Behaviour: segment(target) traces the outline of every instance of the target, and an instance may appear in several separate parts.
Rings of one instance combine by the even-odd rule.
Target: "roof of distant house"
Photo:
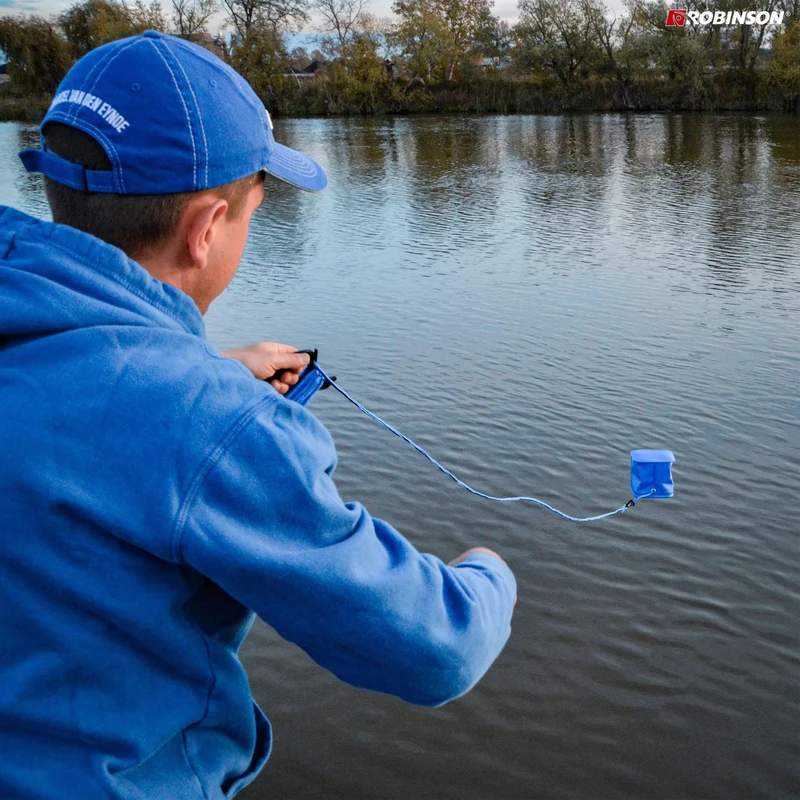
[[[504,68],[510,65],[510,59],[504,57],[497,56],[493,57],[484,57],[478,60],[478,67],[494,67],[500,69]]]
[[[300,69],[290,66],[287,68],[283,74],[287,76],[294,76],[298,78],[309,78],[315,76],[322,65],[321,61],[315,60],[308,64],[305,68]]]

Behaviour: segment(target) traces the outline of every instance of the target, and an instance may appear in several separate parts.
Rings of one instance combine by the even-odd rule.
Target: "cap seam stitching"
[[[117,188],[114,184],[116,183],[116,175],[113,171],[103,170],[92,170],[84,169],[84,178],[86,182],[86,190],[92,192],[100,192],[109,193],[109,189],[114,190]],[[89,186],[90,176],[95,188]],[[106,188],[101,189],[97,188],[98,184]],[[109,176],[111,179],[110,183],[108,180]]]
[[[204,127],[201,110],[195,94],[190,80],[179,59],[175,58],[176,63],[182,72],[193,98],[195,107],[197,114],[203,139],[205,159],[204,182],[204,188],[209,188],[208,184],[209,160],[209,156],[208,143]]]
[[[98,82],[110,65],[125,51],[134,45],[137,41],[131,41],[126,45],[118,48],[111,58],[105,62],[102,69],[94,78],[90,87],[85,90],[90,93],[94,91]],[[108,138],[103,135],[101,136],[111,148],[117,161],[118,165],[117,173],[119,177],[120,188],[125,192],[125,187],[123,173],[122,163],[114,147]],[[84,106],[78,104],[78,107],[67,118],[67,123],[74,126],[78,121],[78,116]],[[99,130],[91,123],[82,119],[83,123],[94,130],[100,135]],[[97,67],[103,62],[98,62],[86,78],[86,85]]]
[[[86,91],[92,93],[95,89],[98,82],[108,68],[120,55],[128,49],[136,44],[135,40],[122,47],[119,47],[113,55],[106,61],[101,70],[94,79],[90,87],[85,90]],[[72,118],[73,124],[77,119],[78,115],[83,107],[84,106],[79,105]],[[88,77],[86,82],[88,85]]]
[[[299,174],[301,169],[304,167],[311,171],[304,173],[311,177],[316,176],[317,170],[308,158],[304,159],[291,160],[279,151],[275,150],[269,160],[277,162],[290,169],[295,169]]]
[[[147,40],[153,47],[169,71],[185,112],[188,124],[193,154],[193,179],[195,191],[197,189],[197,156],[195,144],[194,133],[191,119],[188,108],[175,75],[167,60],[159,48],[151,38]]]
[[[104,65],[104,61],[102,59],[98,58],[96,62],[92,67],[84,80],[88,86],[90,80],[92,80],[95,73]],[[119,41],[114,43],[118,46],[114,50],[114,54],[119,50],[122,45]]]
[[[273,163],[277,166],[282,166],[291,171],[297,176],[312,179],[318,175],[319,171],[315,163],[311,158],[295,151],[300,157],[295,160],[289,160],[286,156],[286,154],[276,147],[267,163]]]
[[[104,63],[102,60],[98,59],[89,72],[85,79],[86,85],[92,78],[94,74]],[[75,121],[80,110],[79,108],[70,113],[67,114],[67,121]],[[119,43],[115,50],[115,54],[120,47]]]
[[[128,49],[137,44],[137,41],[132,41],[122,47],[118,48],[114,54],[105,62],[102,69],[93,80],[91,87],[85,90],[92,93],[100,79],[108,68],[112,65],[114,61]]]
[[[274,132],[270,124],[270,118],[267,111],[266,107],[262,102],[261,107],[263,111],[265,133],[268,141],[271,135],[274,143]]]

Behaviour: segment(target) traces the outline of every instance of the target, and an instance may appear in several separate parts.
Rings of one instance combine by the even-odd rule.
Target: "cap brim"
[[[322,191],[327,185],[327,177],[321,166],[313,159],[297,151],[275,142],[273,151],[267,163],[263,169],[272,176],[299,188],[310,191]]]

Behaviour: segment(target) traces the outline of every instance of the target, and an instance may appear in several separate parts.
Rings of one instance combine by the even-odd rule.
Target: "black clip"
[[[636,505],[635,499],[631,499],[625,504],[624,508],[628,508],[632,507]]]
[[[310,359],[309,366],[313,366],[318,359],[318,349],[305,349],[297,351],[300,354],[305,354],[309,355]]]
[[[316,363],[318,359],[318,349],[314,348],[315,349],[308,349],[298,350],[297,353],[308,355],[310,359],[309,363],[305,369],[301,376],[307,373]],[[277,371],[271,376],[265,379],[266,381],[279,380],[284,373],[290,371],[287,369],[282,369]],[[330,386],[331,382],[326,379],[320,389],[323,390]],[[335,381],[337,376],[331,376],[331,381]]]
[[[318,357],[318,350],[316,349],[311,350],[309,349],[296,351],[300,353],[309,355],[310,359],[309,367],[313,366]],[[265,381],[280,380],[285,373],[291,371],[287,368],[279,369],[270,376],[264,379]]]

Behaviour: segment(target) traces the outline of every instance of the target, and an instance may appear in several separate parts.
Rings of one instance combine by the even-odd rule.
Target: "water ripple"
[[[800,130],[793,119],[734,116],[600,116],[278,121],[277,138],[317,156],[331,175],[327,192],[310,196],[271,182],[237,278],[206,317],[210,338],[221,347],[269,338],[321,349],[323,363],[362,402],[414,437],[476,488],[499,493],[533,493],[573,513],[604,511],[628,499],[628,451],[636,447],[668,447],[677,453],[675,499],[639,504],[621,519],[582,528],[526,506],[496,506],[463,493],[417,455],[328,391],[314,399],[312,409],[331,430],[339,448],[339,491],[394,523],[419,547],[448,559],[473,544],[494,546],[508,558],[519,580],[519,600],[509,646],[475,692],[440,710],[417,709],[342,685],[260,624],[242,650],[256,696],[276,726],[276,750],[268,770],[243,796],[262,797],[573,798],[782,798],[800,795],[799,619],[800,373]],[[0,124],[2,200],[45,215],[41,184],[22,173],[12,154],[35,135],[30,128]]]

